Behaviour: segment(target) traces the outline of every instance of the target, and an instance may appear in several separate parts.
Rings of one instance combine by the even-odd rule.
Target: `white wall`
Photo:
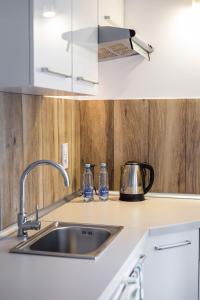
[[[100,84],[97,99],[129,99],[144,98],[148,99],[155,98],[191,98],[200,97],[200,11],[192,9],[192,0],[125,0],[126,4],[125,11],[125,26],[134,28],[141,37],[154,46],[155,50],[151,57],[151,63],[138,56],[107,62],[100,63],[99,70]]]

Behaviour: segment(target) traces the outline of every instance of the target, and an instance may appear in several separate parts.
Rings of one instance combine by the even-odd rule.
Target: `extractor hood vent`
[[[147,59],[150,60],[150,53],[153,52],[153,48],[151,45],[147,44],[139,38],[136,34],[135,30],[131,29],[121,28],[109,26],[99,26],[98,33],[99,44],[98,51],[98,57],[100,62],[124,57],[136,55],[140,54]]]

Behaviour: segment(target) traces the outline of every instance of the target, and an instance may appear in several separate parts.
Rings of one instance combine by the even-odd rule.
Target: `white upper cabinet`
[[[73,13],[72,18],[72,30],[73,52],[73,91],[79,93],[91,94],[95,95],[97,93],[98,83],[98,32],[97,28],[98,16],[98,2],[95,0],[72,0],[72,9]]]
[[[99,25],[102,26],[106,26],[123,27],[124,25],[124,0],[99,0]]]
[[[1,39],[0,72],[0,90],[45,95],[72,95],[77,93],[86,94],[95,94],[98,78],[97,47],[98,47],[97,30],[97,0],[14,0],[0,1],[0,35]]]
[[[35,86],[46,88],[51,88],[55,90],[68,91],[72,91],[72,62],[71,25],[71,0],[33,0],[33,21],[34,19],[33,28],[33,81]]]
[[[29,64],[30,52],[30,43],[29,36],[30,32],[29,19],[29,8],[27,0],[16,1],[10,0],[0,1],[0,39],[1,43],[0,50],[0,88],[14,88],[19,87],[22,85],[28,86],[30,82]]]

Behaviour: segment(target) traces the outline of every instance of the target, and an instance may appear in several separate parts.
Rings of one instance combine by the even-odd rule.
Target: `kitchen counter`
[[[14,254],[8,253],[9,249],[19,243],[19,239],[14,236],[10,236],[0,241],[0,300],[23,300],[27,299],[32,300],[77,300],[82,299],[86,300],[104,299],[102,292],[111,288],[111,283],[125,267],[130,259],[137,256],[138,252],[148,235],[154,235],[195,229],[200,227],[200,201],[191,199],[157,198],[147,197],[146,201],[133,203],[118,201],[118,196],[111,196],[109,201],[105,202],[101,202],[97,200],[89,203],[84,203],[81,198],[77,198],[70,202],[56,209],[41,219],[43,228],[54,221],[56,221],[112,225],[121,225],[125,227],[116,237],[100,256],[95,260],[90,260],[27,255]]]

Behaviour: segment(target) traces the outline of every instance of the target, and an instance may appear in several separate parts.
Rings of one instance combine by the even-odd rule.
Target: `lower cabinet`
[[[144,288],[145,300],[198,300],[198,276],[199,254],[199,230],[192,230],[183,232],[167,234],[155,236],[150,236],[147,242],[147,247],[146,251],[147,257],[143,268],[144,280]]]

